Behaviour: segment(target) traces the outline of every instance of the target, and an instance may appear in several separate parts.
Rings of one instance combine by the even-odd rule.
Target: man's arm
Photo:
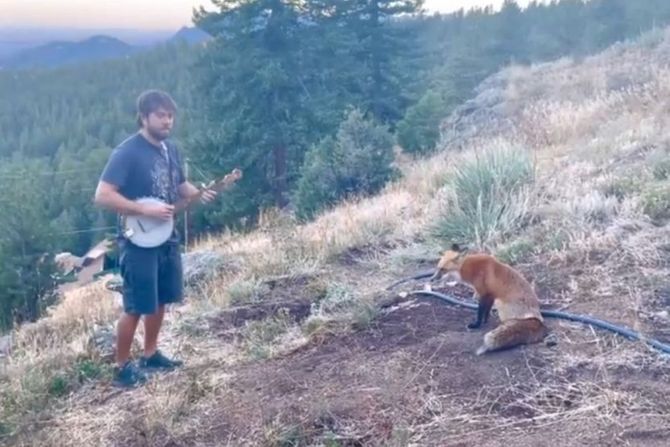
[[[95,193],[94,200],[94,204],[118,213],[127,215],[134,214],[142,214],[142,209],[141,205],[129,200],[120,193],[120,189],[127,183],[129,175],[133,165],[133,161],[129,151],[125,149],[115,149],[111,154],[104,168],[99,180]]]
[[[200,195],[203,202],[208,202],[214,199],[216,192],[211,190],[206,189],[202,192],[196,187],[188,181],[183,181],[178,187],[178,192],[181,198],[175,205],[175,212],[181,211],[187,207],[190,202]]]
[[[178,186],[178,190],[179,194],[182,199],[189,199],[195,196],[200,193],[200,190],[188,181],[185,181]]]
[[[118,187],[110,183],[100,180],[95,192],[94,203],[97,205],[125,215],[141,215],[153,217],[161,219],[168,219],[173,215],[174,209],[173,205],[147,204],[140,204],[126,198],[118,192]]]
[[[188,181],[183,181],[178,187],[178,193],[180,198],[175,205],[175,212],[180,212],[184,210],[197,194],[201,193],[197,188]]]
[[[136,214],[143,214],[142,209],[142,205],[133,201],[127,199],[118,192],[118,188],[116,185],[100,180],[95,191],[94,204],[98,206],[103,207],[121,214],[129,215]]]

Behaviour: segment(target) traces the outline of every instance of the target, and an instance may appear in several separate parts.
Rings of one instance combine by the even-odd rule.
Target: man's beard
[[[170,133],[170,129],[159,128],[155,128],[147,127],[147,130],[151,137],[157,140],[157,141],[161,141],[167,139]]]

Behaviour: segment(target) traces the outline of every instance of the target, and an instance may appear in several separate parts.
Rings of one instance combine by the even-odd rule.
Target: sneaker
[[[170,359],[165,356],[158,349],[153,355],[147,358],[142,356],[139,363],[141,368],[156,369],[163,369],[170,370],[182,366],[183,362],[179,360]]]
[[[115,367],[114,376],[114,385],[130,388],[146,383],[147,379],[146,375],[141,371],[129,360],[121,367]]]

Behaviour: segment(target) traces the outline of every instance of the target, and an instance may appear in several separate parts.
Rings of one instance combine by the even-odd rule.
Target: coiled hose
[[[432,271],[417,274],[417,275],[399,280],[393,283],[386,288],[386,290],[389,290],[398,285],[412,280],[415,280],[427,278],[433,275],[435,271],[434,268]]]
[[[611,331],[620,335],[630,340],[637,340],[642,341],[663,352],[670,355],[670,345],[666,344],[654,339],[649,339],[643,336],[639,333],[624,327],[617,326],[602,320],[587,316],[578,315],[560,311],[552,310],[541,310],[541,314],[546,317],[563,319],[587,324]],[[435,297],[455,305],[475,310],[478,308],[477,304],[464,302],[448,295],[437,292],[426,290],[416,290],[408,293],[408,295],[426,295]]]

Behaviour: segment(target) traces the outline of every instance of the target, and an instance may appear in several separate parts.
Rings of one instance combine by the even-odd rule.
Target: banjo
[[[210,182],[208,185],[200,185],[198,193],[188,199],[184,199],[175,204],[173,217],[167,219],[163,219],[140,215],[123,215],[121,223],[122,232],[123,236],[136,245],[140,247],[147,248],[157,247],[167,241],[173,233],[175,223],[174,220],[174,214],[186,208],[193,202],[201,198],[205,190],[213,190],[218,192],[231,185],[242,177],[242,173],[239,169],[235,169],[219,180]],[[144,197],[133,200],[137,203],[144,204],[150,203],[155,204],[166,204],[163,200],[153,197]]]

